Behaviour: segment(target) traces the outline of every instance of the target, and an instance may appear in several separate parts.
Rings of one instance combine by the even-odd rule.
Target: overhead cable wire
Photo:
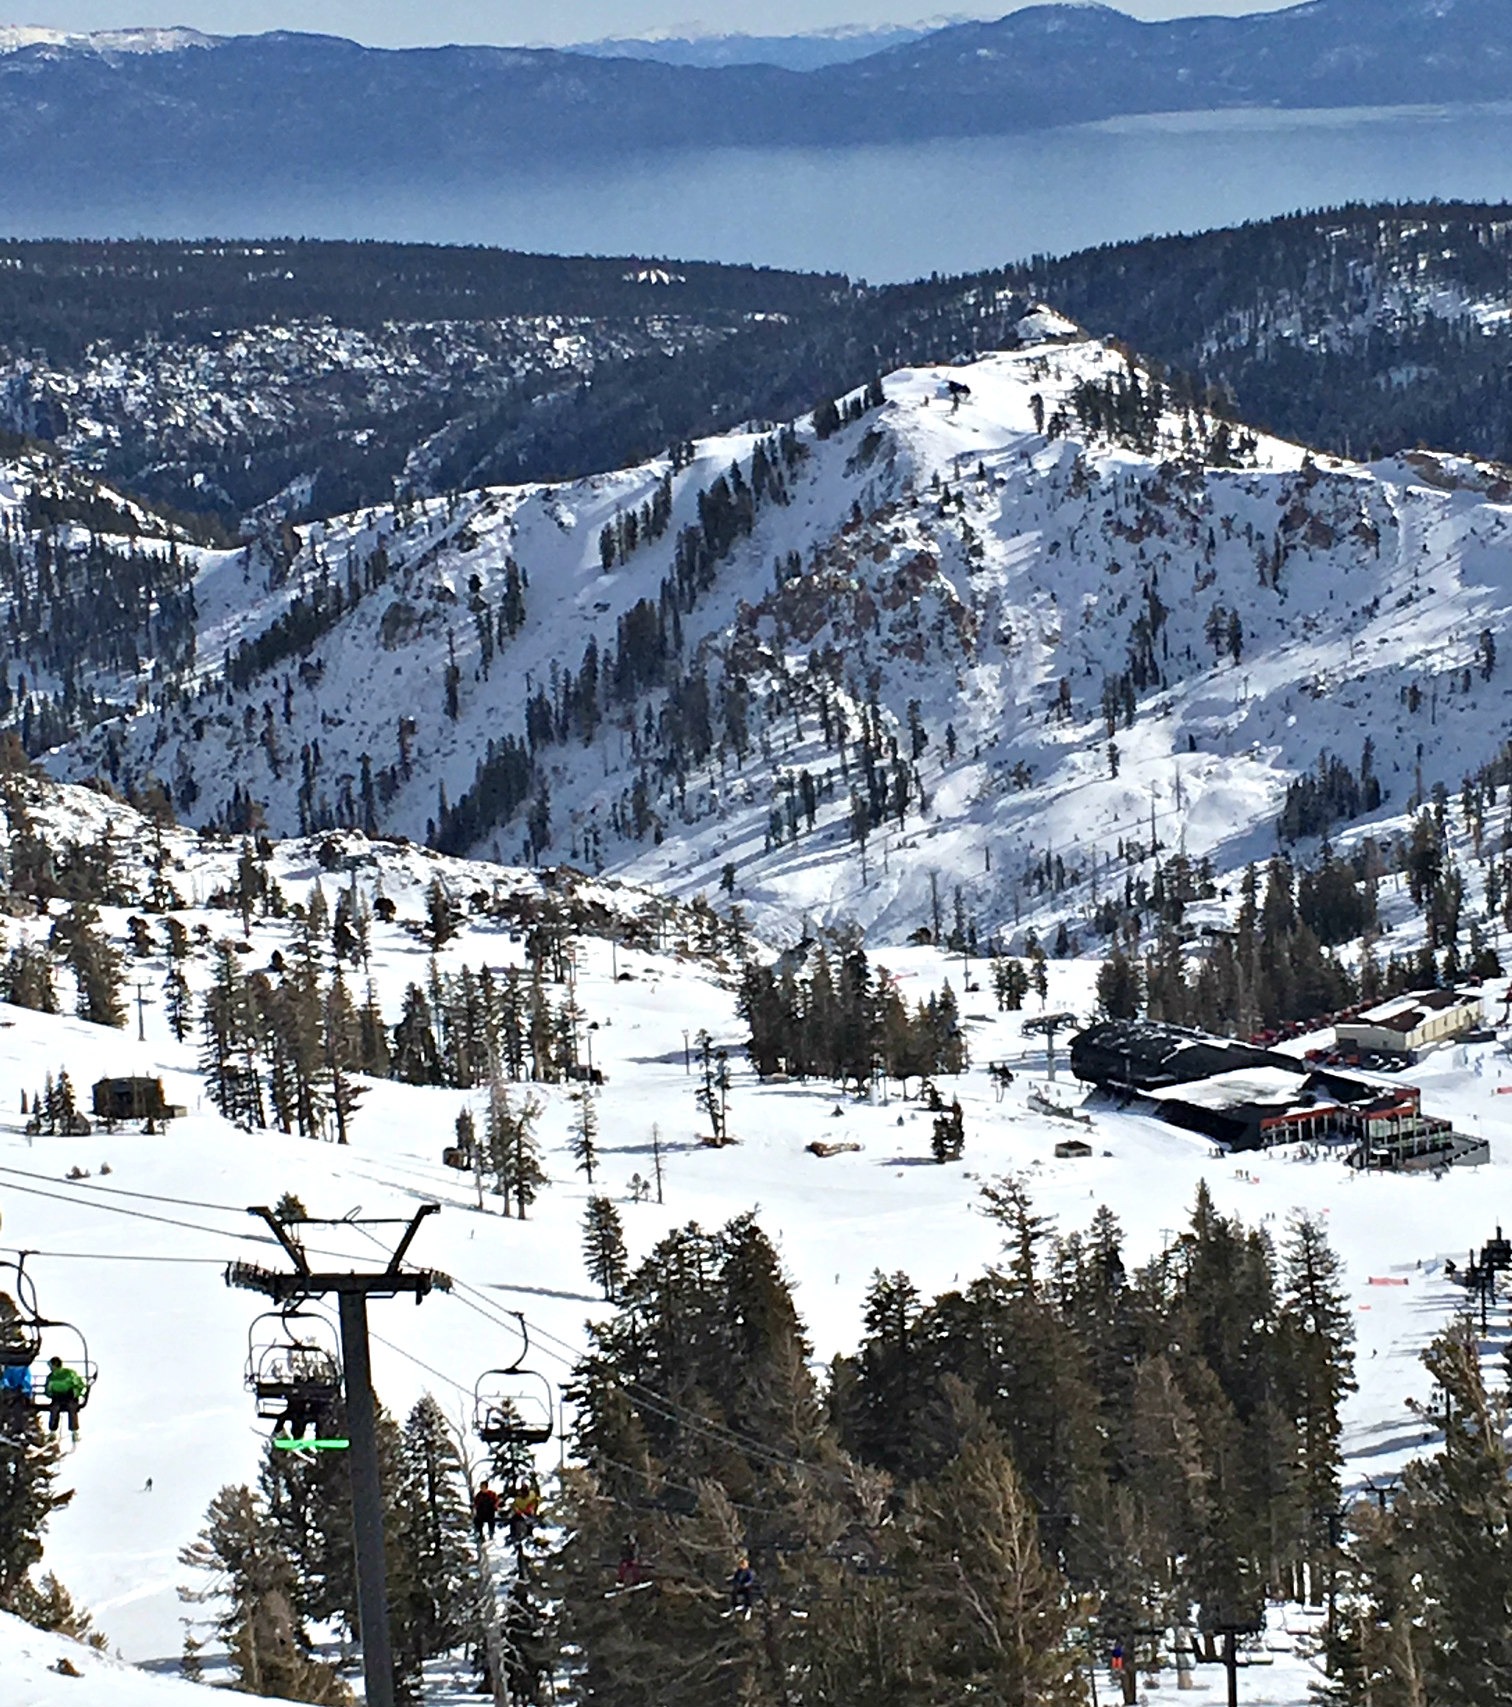
[[[0,1182],[0,1189],[26,1195],[37,1196],[85,1210],[97,1210],[201,1233],[216,1239],[229,1239],[276,1247],[278,1242],[265,1233],[239,1232],[205,1226],[101,1201],[65,1195],[11,1182]],[[310,1254],[345,1261],[350,1260],[349,1253],[310,1246],[301,1246]],[[150,1200],[196,1207],[192,1200],[182,1200],[169,1197],[155,1197]],[[75,1190],[85,1182],[65,1181],[49,1181],[62,1187],[64,1191]],[[371,1237],[358,1224],[342,1222]],[[222,1259],[185,1259],[176,1260],[218,1262]],[[248,1213],[246,1207],[233,1212],[243,1216]],[[205,1205],[219,1210],[225,1206]]]
[[[239,1240],[270,1244],[276,1242],[267,1237],[248,1233],[228,1233],[225,1229],[210,1227],[105,1202],[97,1202],[42,1190],[37,1187],[10,1183],[5,1186],[6,1191],[38,1197],[66,1204],[74,1208],[98,1210],[157,1224],[172,1226],[204,1234],[209,1237],[223,1239],[228,1237]]]
[[[795,1469],[815,1474],[825,1474],[821,1467],[809,1463],[797,1455],[782,1452],[676,1403],[633,1379],[610,1375],[615,1384],[645,1408],[726,1450],[733,1449],[776,1467]],[[542,1344],[538,1348],[545,1356],[576,1370],[584,1353],[578,1348],[570,1358]],[[510,1324],[493,1316],[465,1296],[457,1300],[497,1326]],[[569,1344],[522,1316],[529,1330],[560,1345]],[[454,1282],[454,1294],[459,1290],[474,1294],[478,1290],[465,1282]]]
[[[470,1399],[473,1397],[473,1388],[465,1386],[453,1377],[435,1368],[404,1348],[392,1342],[370,1329],[370,1337],[385,1348],[409,1361],[436,1379],[448,1384]]]
[[[16,1247],[0,1247],[5,1252],[19,1256],[36,1257],[48,1260],[73,1260],[95,1262],[130,1262],[224,1267],[224,1259],[216,1257],[196,1257],[161,1255],[53,1251]]]
[[[69,1187],[169,1205],[244,1216],[246,1205],[235,1206],[218,1203],[130,1190],[115,1186],[107,1186],[90,1179],[72,1179],[59,1181],[54,1176],[0,1165],[0,1174],[12,1175],[46,1184],[65,1184]]]

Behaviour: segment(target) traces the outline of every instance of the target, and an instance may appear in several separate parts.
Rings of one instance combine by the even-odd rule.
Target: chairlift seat
[[[502,1411],[490,1411],[479,1423],[477,1433],[484,1444],[495,1447],[506,1446],[536,1446],[549,1442],[554,1432],[551,1422],[531,1423]]]
[[[530,1352],[529,1330],[522,1312],[513,1312],[518,1322],[521,1339],[520,1351],[511,1364],[485,1372],[474,1389],[474,1431],[484,1444],[496,1449],[536,1447],[548,1443],[555,1435],[555,1393],[547,1377],[525,1366]]]

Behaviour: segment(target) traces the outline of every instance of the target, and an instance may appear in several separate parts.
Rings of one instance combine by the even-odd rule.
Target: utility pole
[[[138,1042],[145,1042],[145,1017],[144,984],[138,980],[136,987],[138,1014]]]
[[[289,1225],[264,1206],[252,1206],[247,1212],[265,1222],[292,1263],[294,1272],[275,1271],[240,1262],[229,1265],[224,1276],[229,1286],[261,1293],[281,1305],[334,1295],[338,1300],[348,1424],[360,1625],[367,1707],[396,1707],[384,1546],[384,1505],[376,1435],[376,1405],[372,1386],[367,1309],[368,1299],[412,1295],[418,1303],[434,1289],[450,1290],[450,1278],[433,1270],[403,1270],[404,1259],[425,1218],[439,1212],[438,1203],[424,1204],[408,1222],[304,1217],[297,1225],[405,1226],[405,1230],[386,1267],[378,1271],[312,1272],[302,1245],[288,1232]]]

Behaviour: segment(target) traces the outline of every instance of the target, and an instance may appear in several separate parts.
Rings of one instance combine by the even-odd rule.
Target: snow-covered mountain
[[[295,834],[338,824],[385,830],[508,861],[533,856],[637,876],[689,895],[727,884],[775,936],[846,917],[899,941],[963,891],[981,934],[1017,924],[1047,862],[1061,861],[1066,923],[1079,930],[1107,868],[1153,838],[1228,868],[1268,852],[1285,786],[1328,751],[1353,765],[1369,730],[1390,809],[1442,782],[1449,788],[1500,748],[1504,669],[1495,665],[1512,613],[1512,488],[1501,470],[1423,454],[1370,467],[1342,463],[1193,412],[1115,349],[1045,314],[1024,323],[1024,347],[960,367],[891,374],[880,406],[842,399],[852,419],[822,437],[812,421],[702,441],[686,456],[563,486],[499,489],[352,516],[222,553],[175,548],[192,569],[193,641],[180,668],[95,672],[91,684],[130,709],[51,755],[59,776],[101,775],[129,794],[161,782],[186,817]]]
[[[0,25],[0,56],[33,49],[55,50],[106,57],[118,55],[160,55],[214,46],[219,39],[187,28],[144,28],[89,32],[70,32],[38,26]]]
[[[915,41],[934,30],[962,21],[958,18],[944,18],[912,26],[882,26],[851,25],[792,35],[693,33],[670,30],[633,38],[608,38],[575,45],[573,51],[595,57],[643,59],[674,65],[712,67],[753,64],[778,66],[795,71],[813,70],[823,66],[848,63],[886,49]]]

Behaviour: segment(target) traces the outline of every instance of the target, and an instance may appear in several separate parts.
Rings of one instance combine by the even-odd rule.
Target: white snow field
[[[67,1638],[44,1633],[0,1612],[0,1700],[8,1707],[190,1707],[208,1702],[204,1688],[174,1678],[151,1675],[120,1660],[100,1654]],[[216,1699],[230,1703],[254,1699],[237,1692],[223,1692]]]
[[[579,1228],[589,1189],[566,1150],[571,1110],[566,1087],[540,1087],[550,1186],[525,1224],[478,1208],[471,1180],[439,1162],[467,1093],[373,1083],[346,1147],[228,1126],[204,1099],[193,1047],[173,1042],[159,999],[166,962],[150,957],[127,968],[141,988],[147,1039],[11,1007],[0,1008],[0,1247],[27,1251],[45,1315],[80,1326],[101,1372],[77,1448],[63,1464],[75,1500],[54,1519],[45,1559],[129,1660],[169,1661],[181,1648],[180,1551],[220,1485],[253,1477],[263,1444],[241,1378],[259,1298],[222,1283],[228,1259],[281,1260],[246,1209],[295,1191],[313,1215],[407,1218],[421,1202],[439,1201],[411,1256],[454,1277],[453,1293],[373,1306],[376,1384],[397,1416],[428,1388],[465,1428],[474,1380],[518,1349],[508,1314],[521,1310],[531,1326],[531,1366],[560,1383],[601,1305],[583,1274]],[[1057,1162],[1052,1147],[1072,1127],[1028,1105],[1031,1090],[1077,1105],[1083,1094],[1062,1065],[1048,1086],[1042,1042],[1022,1037],[1022,1015],[998,1015],[985,988],[962,993],[973,1064],[953,1085],[966,1111],[966,1161],[942,1167],[928,1159],[929,1118],[912,1102],[853,1103],[826,1084],[760,1086],[745,1065],[729,982],[675,946],[655,955],[589,938],[579,943],[576,991],[604,1084],[599,1189],[618,1199],[634,1258],[687,1220],[712,1225],[752,1208],[779,1243],[819,1359],[855,1346],[871,1273],[902,1268],[928,1293],[966,1282],[996,1257],[994,1227],[973,1209],[978,1179],[1017,1170],[1030,1176],[1037,1206],[1068,1232],[1110,1204],[1139,1259],[1181,1224],[1203,1179],[1222,1210],[1281,1231],[1295,1208],[1326,1215],[1357,1306],[1360,1390],[1349,1406],[1350,1488],[1390,1475],[1425,1443],[1405,1401],[1428,1396],[1418,1352],[1461,1302],[1441,1263],[1489,1237],[1503,1211],[1512,1065],[1493,1044],[1446,1049],[1414,1072],[1428,1109],[1492,1139],[1492,1167],[1434,1179],[1352,1175],[1339,1160],[1308,1161],[1291,1149],[1233,1158],[1156,1120],[1090,1102],[1092,1159]],[[101,1073],[158,1073],[189,1114],[155,1137],[131,1127],[77,1138],[28,1137],[19,1100],[65,1066],[82,1095]],[[433,872],[464,892],[481,870],[390,846],[359,877],[397,902],[399,922],[374,927],[372,973],[391,1021],[406,982],[426,977],[427,950],[401,926],[416,917]],[[702,1147],[683,1038],[705,1027],[732,1052],[731,1126],[741,1142],[721,1152]],[[1241,1701],[1303,1707],[1312,1670],[1294,1641],[1310,1615],[1278,1610],[1260,1664],[1243,1673]],[[0,1627],[0,1700],[14,1707],[3,1666],[29,1666],[21,1703],[137,1704],[108,1672],[92,1684],[40,1675]],[[962,992],[963,962],[928,947],[876,950],[912,1002],[949,980]],[[237,848],[169,836],[173,882],[201,898],[231,875]],[[440,957],[443,967],[520,964],[524,951],[503,925],[472,921]],[[348,878],[320,874],[308,843],[278,849],[272,868],[292,900],[322,881],[329,902]],[[128,838],[137,819],[91,794],[68,788],[51,817],[79,831],[108,817]],[[1051,963],[1050,1005],[1088,1013],[1094,961]],[[352,1228],[312,1230],[309,1245],[348,1266],[381,1260],[371,1240]],[[253,969],[293,939],[289,922],[254,921],[244,964]],[[651,1177],[653,1125],[664,1149],[665,1204],[629,1202],[631,1174]],[[189,907],[183,921],[240,936],[235,914]],[[813,1138],[859,1142],[861,1151],[820,1160],[804,1151]],[[999,1101],[987,1061],[1013,1061],[1019,1076]],[[644,895],[595,885],[633,912]],[[46,925],[12,921],[10,940]],[[143,1707],[163,1685],[144,1679]],[[105,917],[124,936],[124,909]]]

